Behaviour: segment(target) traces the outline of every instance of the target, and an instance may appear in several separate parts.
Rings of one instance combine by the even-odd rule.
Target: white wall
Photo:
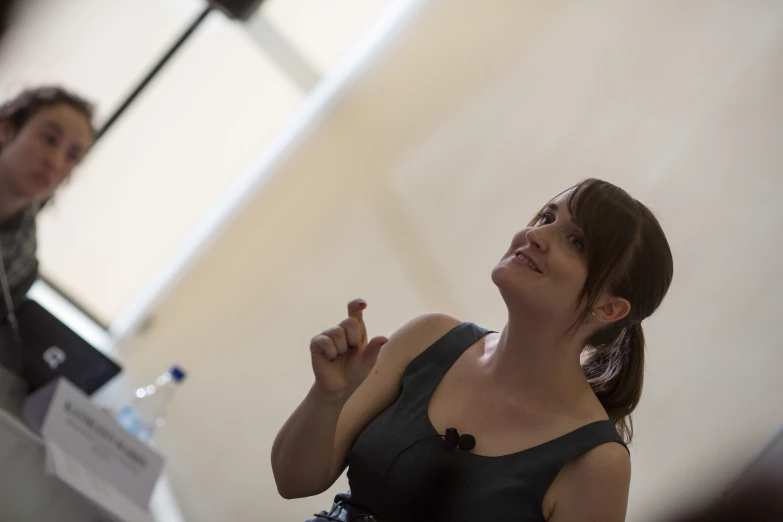
[[[395,0],[265,0],[261,7],[249,22],[250,26],[258,19],[264,19],[278,29],[283,36],[303,55],[305,59],[314,69],[323,74],[335,69],[345,57],[347,51],[355,46],[357,42],[378,19],[384,11],[394,7]]]
[[[513,234],[553,194],[586,176],[599,176],[621,184],[658,213],[675,253],[675,280],[661,311],[647,323],[649,362],[645,394],[636,421],[629,520],[643,521],[696,495],[715,493],[734,475],[783,420],[783,359],[777,326],[783,282],[778,272],[782,149],[783,127],[783,4],[764,2],[701,3],[660,2],[591,4],[484,2],[481,9],[468,9],[468,3],[442,0],[422,3],[392,45],[330,103],[328,112],[312,124],[293,153],[275,166],[271,179],[159,308],[151,328],[124,346],[128,378],[143,383],[175,359],[191,372],[159,442],[170,457],[169,471],[189,521],[302,520],[330,504],[330,497],[347,486],[343,478],[324,496],[288,502],[276,496],[268,456],[276,431],[303,396],[312,379],[306,343],[313,334],[343,318],[345,301],[360,295],[370,302],[366,315],[372,333],[387,333],[418,312],[438,309],[495,329],[502,327],[504,307],[488,275]]]

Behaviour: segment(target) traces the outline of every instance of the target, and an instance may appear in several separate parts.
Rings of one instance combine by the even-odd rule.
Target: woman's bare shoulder
[[[410,361],[453,329],[463,323],[459,319],[444,313],[425,313],[415,317],[396,330],[389,338],[389,342],[382,348],[381,353],[385,350],[395,351],[394,358]]]

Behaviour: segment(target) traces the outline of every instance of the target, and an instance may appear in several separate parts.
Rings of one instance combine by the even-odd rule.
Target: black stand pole
[[[211,5],[207,5],[186,29],[172,46],[161,58],[141,81],[134,90],[114,112],[98,132],[95,139],[96,142],[108,131],[148,85],[201,24],[212,10]]]
[[[133,91],[114,112],[96,134],[95,142],[101,139],[156,76],[201,24],[212,10],[211,5],[207,5],[184,31],[177,40],[152,68],[136,87]],[[71,296],[49,278],[40,273],[39,278],[56,292],[71,305],[79,310],[91,320],[105,330],[109,330],[109,325],[100,319],[86,307]]]

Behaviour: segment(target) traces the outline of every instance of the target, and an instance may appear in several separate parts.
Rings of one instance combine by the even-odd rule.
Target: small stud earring
[[[589,315],[588,313],[584,319],[583,319],[582,323],[583,325],[587,325],[592,319],[596,315],[595,311],[591,311]]]

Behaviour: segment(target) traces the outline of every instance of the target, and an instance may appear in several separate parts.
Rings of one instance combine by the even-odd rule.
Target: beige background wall
[[[421,3],[396,39],[333,102],[329,111],[310,128],[292,154],[278,162],[272,178],[159,307],[152,326],[122,347],[129,381],[143,383],[175,360],[191,372],[159,441],[170,457],[169,472],[188,521],[303,520],[347,486],[342,478],[330,492],[313,499],[285,501],[277,497],[269,465],[269,451],[276,432],[311,383],[307,344],[311,335],[343,318],[345,301],[360,295],[370,303],[366,316],[373,334],[387,333],[417,313],[438,309],[495,329],[503,327],[504,307],[488,275],[510,238],[551,195],[586,176],[599,176],[622,185],[657,212],[669,237],[676,263],[674,284],[660,312],[648,322],[649,358],[645,395],[637,416],[629,521],[655,520],[661,510],[691,497],[720,491],[783,420],[783,355],[778,329],[783,281],[779,274],[783,148],[783,4],[776,2],[558,2],[474,2],[443,0]]]

